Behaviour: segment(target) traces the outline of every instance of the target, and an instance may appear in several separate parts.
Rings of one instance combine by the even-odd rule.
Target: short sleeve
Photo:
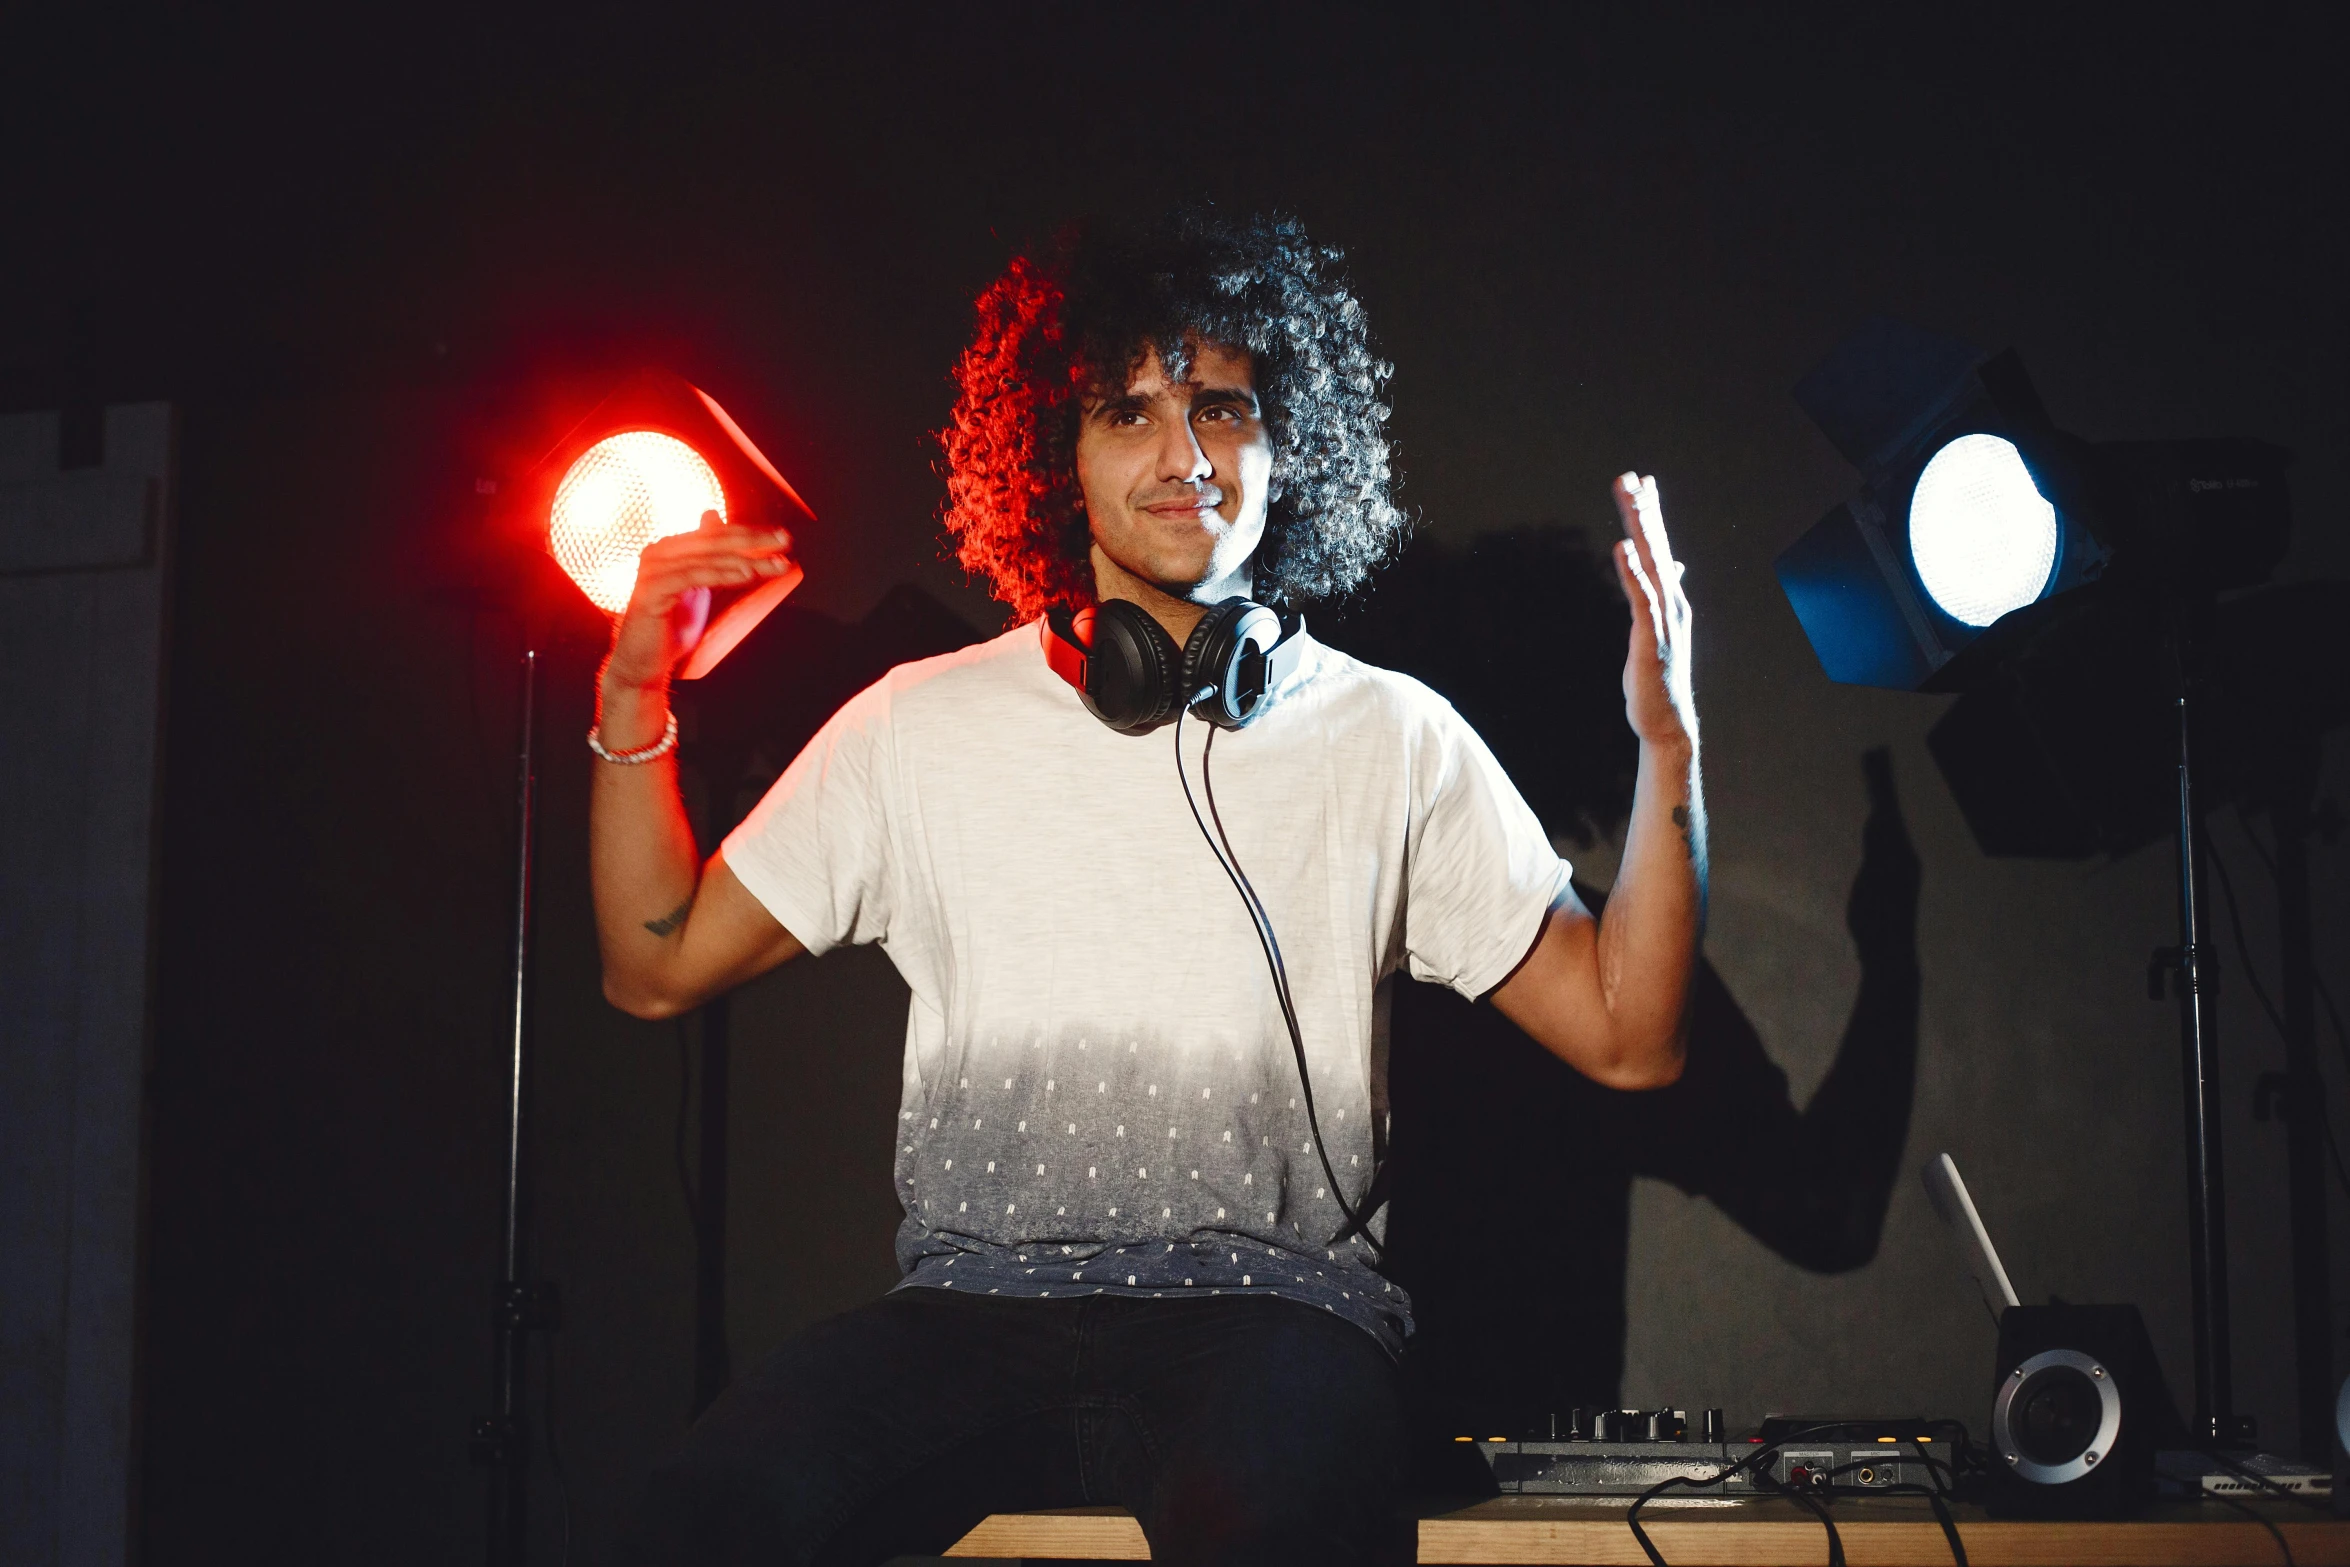
[[[722,846],[725,861],[748,891],[814,955],[840,945],[886,940],[895,905],[890,825],[892,785],[889,682],[886,678],[850,700],[826,722]]]
[[[1431,711],[1419,741],[1415,785],[1415,831],[1409,836],[1404,919],[1404,954],[1412,978],[1446,986],[1474,1001],[1504,980],[1532,947],[1548,912],[1569,885],[1569,866],[1553,849],[1538,819],[1479,736],[1442,699],[1432,697]]]

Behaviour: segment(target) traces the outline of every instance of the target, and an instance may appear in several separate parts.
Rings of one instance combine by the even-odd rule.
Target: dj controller
[[[1541,1434],[1523,1437],[1457,1437],[1476,1448],[1503,1493],[1632,1498],[1672,1480],[1674,1496],[1742,1497],[1796,1491],[1874,1489],[1913,1486],[1948,1491],[1958,1465],[1949,1425],[1914,1420],[1816,1421],[1774,1416],[1758,1431],[1733,1440],[1725,1434],[1721,1409],[1705,1410],[1694,1430],[1684,1409],[1577,1411],[1548,1420]]]

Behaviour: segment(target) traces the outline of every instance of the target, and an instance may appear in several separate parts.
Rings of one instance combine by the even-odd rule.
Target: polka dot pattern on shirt
[[[1332,1310],[1399,1351],[1410,1324],[1408,1299],[1375,1270],[1373,1249],[1358,1238],[1327,1246],[1346,1221],[1329,1194],[1292,1080],[1264,1080],[1290,1063],[1266,1053],[1189,1049],[1138,1039],[1116,1040],[1105,1055],[1093,1034],[1035,1039],[974,1053],[974,1069],[954,1074],[901,1116],[914,1129],[899,1162],[907,1218],[898,1241],[905,1287],[946,1287],[1039,1297],[1079,1285],[1112,1293],[1265,1292]],[[1318,1085],[1336,1161],[1347,1171],[1361,1171],[1367,1144],[1365,1108],[1341,1084]],[[1112,1070],[1092,1076],[1096,1090],[1049,1112],[1079,1054]],[[1049,1280],[1038,1272],[1044,1252],[1068,1263]],[[1116,1149],[1145,1153],[1155,1144],[1168,1158],[1115,1158]]]

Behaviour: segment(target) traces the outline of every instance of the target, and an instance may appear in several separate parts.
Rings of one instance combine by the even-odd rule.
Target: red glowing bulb
[[[657,539],[695,530],[713,512],[720,523],[765,530],[815,520],[811,510],[736,422],[709,395],[667,371],[641,370],[590,411],[534,469],[525,482],[525,509],[543,523],[545,547],[585,596],[611,617],[623,615],[636,585],[643,550]],[[745,589],[706,589],[706,627],[675,674],[686,681],[705,676],[800,584],[800,568],[788,562]]]
[[[558,485],[550,511],[548,545],[556,560],[590,600],[611,616],[624,611],[633,591],[642,552],[653,540],[696,529],[707,511],[727,519],[726,494],[713,467],[695,448],[671,435],[642,429],[619,432],[596,442],[575,460]]]

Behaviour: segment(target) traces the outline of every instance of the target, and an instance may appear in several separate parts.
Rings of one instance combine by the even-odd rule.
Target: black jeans
[[[1364,1331],[1313,1308],[1269,1297],[1001,1299],[917,1287],[820,1324],[793,1340],[719,1399],[652,1479],[644,1521],[645,1556],[661,1564],[875,1563],[899,1554],[937,1554],[991,1512],[1115,1504],[1135,1513],[1159,1563],[1409,1563],[1416,1529],[1398,1507],[1404,1440],[1396,1367]]]

